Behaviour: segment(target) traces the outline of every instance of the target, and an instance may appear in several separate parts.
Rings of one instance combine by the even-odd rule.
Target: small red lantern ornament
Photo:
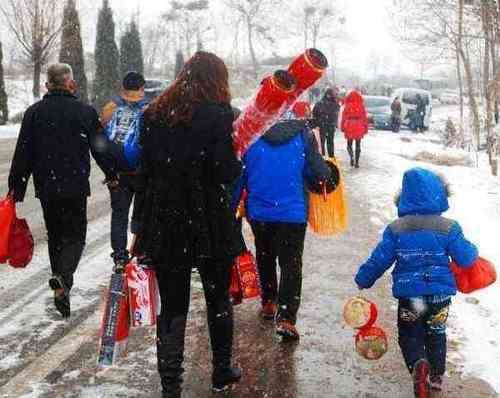
[[[376,305],[372,302],[362,297],[355,297],[348,300],[345,304],[343,314],[346,324],[355,329],[368,328],[375,324],[378,316],[378,311]]]
[[[356,351],[364,358],[368,360],[379,360],[388,350],[388,340],[385,332],[381,328],[374,326],[360,329],[355,338]]]

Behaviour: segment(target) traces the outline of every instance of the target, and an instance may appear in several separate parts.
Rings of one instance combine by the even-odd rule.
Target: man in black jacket
[[[66,64],[54,64],[48,68],[46,85],[48,92],[41,101],[34,104],[25,112],[9,176],[9,190],[14,196],[16,202],[23,202],[29,178],[33,174],[36,197],[40,199],[48,235],[48,247],[51,266],[53,274],[48,284],[54,291],[54,301],[56,307],[63,317],[70,317],[70,306],[69,293],[73,283],[73,275],[78,265],[85,245],[87,225],[87,198],[90,194],[90,160],[89,149],[108,179],[114,178],[111,164],[103,153],[105,149],[105,140],[101,132],[101,125],[95,109],[78,101],[74,94],[77,90],[71,67]]]
[[[321,100],[315,106],[313,110],[314,125],[320,128],[321,144],[321,151],[324,156],[325,154],[325,141],[329,157],[334,157],[334,136],[337,124],[340,107],[335,91],[332,89],[328,89]]]

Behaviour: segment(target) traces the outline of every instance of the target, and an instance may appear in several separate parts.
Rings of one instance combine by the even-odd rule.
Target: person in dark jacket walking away
[[[41,201],[45,223],[48,234],[48,245],[50,262],[53,274],[49,281],[49,285],[54,291],[55,306],[64,317],[70,317],[70,291],[73,285],[73,277],[81,257],[85,245],[87,224],[87,198],[90,194],[90,162],[89,149],[99,165],[109,179],[114,178],[113,166],[103,152],[106,143],[96,111],[91,107],[83,104],[74,95],[77,90],[71,67],[65,64],[54,64],[47,69],[47,93],[42,100],[33,105],[25,112],[9,176],[9,189],[17,202],[23,202],[30,176],[33,174],[36,197]]]
[[[262,291],[262,306],[261,315],[264,319],[276,320],[276,333],[287,339],[298,340],[300,335],[296,327],[297,317],[301,299],[302,279],[302,260],[308,213],[308,202],[307,183],[314,184],[326,182],[331,176],[331,172],[319,152],[316,140],[305,121],[295,119],[292,112],[287,112],[284,117],[250,148],[244,157],[244,171],[235,193],[233,203],[237,202],[243,189],[247,190],[246,213],[255,237],[256,255]],[[280,284],[277,278],[277,259],[281,270]]]
[[[163,397],[181,397],[185,332],[190,300],[190,284],[192,269],[196,267],[201,277],[207,306],[208,327],[213,355],[213,390],[220,391],[241,379],[241,370],[231,365],[233,336],[233,311],[229,293],[231,267],[235,259],[242,251],[236,219],[231,207],[230,191],[227,186],[235,181],[241,173],[241,164],[234,154],[232,137],[234,116],[230,103],[231,99],[228,83],[228,71],[223,61],[211,53],[197,52],[185,65],[175,82],[147,108],[145,114],[140,171],[146,195],[141,217],[141,225],[137,240],[137,252],[148,256],[156,266],[161,298],[162,310],[158,319],[157,334],[158,367],[163,388]]]
[[[321,153],[325,156],[325,144],[326,142],[327,152],[329,157],[335,157],[334,148],[334,139],[335,131],[337,126],[340,107],[336,92],[331,88],[327,89],[322,99],[314,107],[313,112],[314,124],[319,127],[321,140]]]
[[[101,120],[111,147],[117,173],[117,179],[106,182],[110,192],[112,213],[111,218],[111,244],[113,252],[111,255],[114,261],[114,272],[123,272],[129,260],[129,253],[127,249],[127,235],[129,223],[129,213],[133,200],[139,208],[142,195],[136,195],[137,180],[136,161],[126,156],[128,148],[135,146],[139,147],[139,140],[142,129],[143,113],[148,104],[144,94],[145,79],[142,74],[135,72],[128,72],[123,79],[121,94],[105,106],[101,114]],[[134,217],[134,212],[131,223],[131,232],[135,235],[138,231],[138,222]]]
[[[425,128],[424,122],[426,113],[426,104],[424,98],[419,94],[417,94],[416,97],[416,131],[421,132],[423,132]]]
[[[391,117],[392,131],[396,133],[400,131],[401,123],[402,109],[401,102],[399,98],[400,97],[396,97],[392,103],[391,106],[391,110],[392,114]]]
[[[455,279],[450,267],[450,258],[460,266],[466,268],[472,266],[478,258],[478,252],[475,246],[466,240],[458,222],[442,217],[442,213],[448,210],[449,187],[439,176],[425,169],[415,168],[404,173],[402,190],[396,201],[400,218],[388,226],[383,235],[383,239],[366,263],[361,266],[355,278],[356,283],[360,289],[369,288],[396,262],[393,273],[393,295],[399,300],[398,319],[399,343],[408,370],[413,374],[415,397],[428,397],[429,389],[441,390],[446,361],[446,326],[451,298],[457,291]]]
[[[362,95],[356,90],[352,90],[347,94],[342,108],[340,125],[347,141],[347,150],[350,157],[350,161],[351,167],[359,168],[359,163],[361,152],[361,142],[363,138],[368,132],[368,119]],[[356,141],[356,148],[354,154],[353,145]]]

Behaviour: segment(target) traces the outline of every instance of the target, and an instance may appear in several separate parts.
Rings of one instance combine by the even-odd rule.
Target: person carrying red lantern
[[[276,320],[276,333],[286,339],[297,340],[300,335],[295,325],[300,304],[302,280],[302,260],[308,213],[308,205],[307,184],[315,185],[328,182],[331,178],[331,171],[319,153],[318,146],[306,120],[298,120],[292,107],[286,111],[279,121],[251,146],[242,159],[244,163],[244,172],[235,189],[233,197],[233,208],[237,207],[243,188],[247,191],[246,214],[255,236],[257,262],[262,290],[262,305],[261,316],[268,320]],[[281,272],[280,284],[277,277],[277,261],[279,261]]]
[[[357,90],[352,90],[347,95],[344,101],[341,113],[340,124],[341,129],[344,133],[347,143],[347,150],[349,154],[351,167],[359,168],[359,163],[361,152],[361,141],[368,131],[368,119],[362,95]],[[356,143],[355,154],[353,150],[353,146],[354,140]]]
[[[475,246],[466,239],[458,222],[445,218],[440,215],[449,209],[448,197],[449,189],[448,185],[441,177],[426,169],[414,168],[404,173],[402,189],[396,200],[399,218],[385,229],[382,240],[370,257],[360,268],[355,278],[355,282],[360,289],[369,288],[395,263],[393,274],[393,295],[399,300],[398,319],[399,343],[407,366],[414,378],[415,397],[429,397],[430,389],[441,390],[446,361],[446,324],[452,296],[457,293],[457,285],[450,264],[450,257],[460,268],[467,269],[474,265],[478,259],[478,252]]]

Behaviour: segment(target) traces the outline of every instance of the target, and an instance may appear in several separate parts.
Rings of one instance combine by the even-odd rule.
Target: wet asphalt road
[[[361,359],[354,351],[353,331],[343,324],[342,307],[346,299],[357,293],[352,281],[353,274],[379,238],[380,227],[372,222],[366,199],[369,194],[360,182],[359,176],[368,174],[383,175],[383,171],[373,169],[370,163],[370,153],[365,153],[362,170],[347,170],[345,174],[351,213],[349,231],[340,237],[322,239],[309,233],[305,247],[303,296],[298,325],[302,337],[299,344],[282,343],[275,335],[272,323],[259,320],[257,302],[249,302],[235,308],[235,360],[244,370],[244,380],[225,396],[246,398],[261,397],[411,397],[411,382],[402,362],[395,338],[395,302],[390,295],[388,279],[366,295],[380,306],[381,324],[389,334],[390,350],[379,362],[369,362]],[[102,289],[106,285],[110,268],[107,220],[109,216],[108,194],[101,185],[102,175],[94,171],[92,183],[94,195],[89,203],[89,217],[91,221],[88,243],[82,268],[91,263],[103,268],[82,273],[77,293],[80,304],[70,322],[60,322],[50,306],[50,296],[46,293],[47,267],[36,264],[41,268],[29,270],[29,276],[0,286],[0,331],[13,317],[21,317],[13,325],[32,325],[18,330],[12,327],[0,337],[0,397],[17,397],[30,392],[32,397],[160,397],[159,380],[156,369],[154,329],[134,330],[129,341],[129,354],[118,366],[104,371],[96,371],[97,331]],[[194,277],[193,299],[186,341],[185,382],[184,397],[210,397],[210,355],[203,296]],[[491,389],[479,380],[463,378],[451,368],[447,397],[495,397]],[[21,208],[22,215],[27,217],[33,229],[37,246],[36,255],[44,255],[46,241],[39,204],[31,197]],[[0,187],[5,187],[14,141],[0,141]],[[2,357],[6,358],[12,352],[20,353],[14,362],[2,364]],[[13,280],[10,271],[0,268],[0,279]],[[247,240],[251,246],[252,239],[247,230]],[[24,316],[26,308],[32,309]],[[44,320],[37,322],[38,315]]]

